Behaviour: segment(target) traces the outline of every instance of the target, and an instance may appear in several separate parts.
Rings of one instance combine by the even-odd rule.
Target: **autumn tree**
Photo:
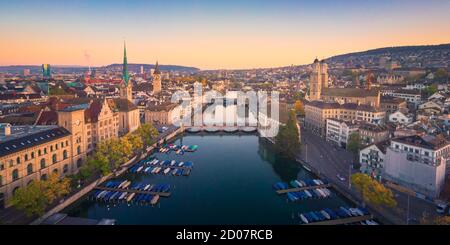
[[[141,137],[143,144],[144,148],[146,148],[151,145],[154,144],[159,134],[158,130],[151,124],[145,123],[147,124],[142,124],[136,131],[137,134]]]
[[[56,200],[70,192],[70,184],[67,178],[60,179],[58,174],[53,174],[46,180],[35,180],[31,182],[28,186],[19,188],[14,194],[11,200],[11,204],[18,209],[26,212],[27,216],[38,215],[42,215],[47,207]]]
[[[365,202],[370,203],[376,205],[381,205],[389,207],[394,207],[398,204],[395,199],[391,190],[387,188],[379,182],[366,174],[360,173],[356,173],[351,176],[351,182],[355,187],[361,194]]]
[[[305,111],[304,106],[301,100],[296,100],[295,104],[294,105],[295,110],[298,115],[303,116],[305,115]]]
[[[132,146],[132,150],[135,154],[141,151],[143,147],[143,141],[141,137],[136,133],[129,133],[126,137],[128,141],[131,145]]]

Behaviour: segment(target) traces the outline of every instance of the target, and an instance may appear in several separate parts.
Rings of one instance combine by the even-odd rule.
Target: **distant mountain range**
[[[413,66],[419,65],[422,67],[432,67],[442,65],[445,67],[450,61],[450,44],[441,44],[439,45],[432,45],[410,46],[387,47],[369,50],[360,52],[356,52],[333,56],[325,59],[328,62],[344,62],[352,61],[358,63],[362,61],[368,61],[371,59],[376,61],[382,57],[387,57],[401,63],[409,64]]]
[[[10,66],[0,66],[0,72],[16,74],[23,74],[24,69],[29,69],[32,74],[41,74],[42,70],[41,66],[31,65],[14,65]],[[51,65],[52,72],[63,73],[78,73],[87,71],[90,68],[86,66],[68,65]],[[172,71],[195,72],[200,70],[194,67],[181,66],[177,65],[159,65],[161,71]],[[144,67],[144,71],[148,73],[152,69],[154,68],[155,64],[128,64],[129,71],[139,73],[142,65]],[[123,64],[112,64],[107,66],[97,67],[91,67],[91,69],[121,69]]]

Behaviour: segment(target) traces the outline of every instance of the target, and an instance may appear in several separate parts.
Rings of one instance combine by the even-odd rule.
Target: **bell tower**
[[[120,98],[130,100],[128,101],[132,101],[132,85],[130,81],[130,77],[129,77],[127,60],[126,49],[126,45],[124,42],[124,49],[123,68],[122,81],[120,85]]]

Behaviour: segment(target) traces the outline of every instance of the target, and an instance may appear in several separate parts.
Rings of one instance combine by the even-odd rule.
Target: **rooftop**
[[[450,144],[444,137],[436,136],[430,136],[432,135],[424,136],[423,137],[416,135],[412,135],[414,136],[408,136],[397,138],[391,140],[396,142],[410,145],[428,149],[433,150],[437,150],[442,148]]]
[[[322,96],[327,96],[348,97],[369,97],[378,96],[380,90],[376,89],[370,89],[350,88],[323,88],[321,92]]]
[[[64,128],[52,125],[53,126],[32,126],[29,125],[25,126],[11,126],[11,135],[5,135],[4,133],[0,135],[0,157],[8,155],[28,148],[33,146],[40,145],[59,138],[70,135],[70,132]]]

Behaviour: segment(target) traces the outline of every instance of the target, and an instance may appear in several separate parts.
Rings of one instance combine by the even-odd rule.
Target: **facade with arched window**
[[[72,156],[72,151],[70,147],[71,135],[69,131],[63,128],[55,126],[32,126],[16,135],[4,136],[0,134],[0,192],[2,195],[2,202],[0,206],[8,206],[9,201],[13,194],[13,191],[25,186],[34,180],[45,179],[51,174],[55,172],[62,175],[74,173],[72,171],[78,169],[70,167],[76,164],[76,160]],[[16,130],[11,130],[11,132],[16,132]]]

